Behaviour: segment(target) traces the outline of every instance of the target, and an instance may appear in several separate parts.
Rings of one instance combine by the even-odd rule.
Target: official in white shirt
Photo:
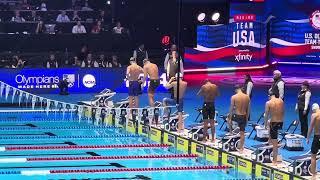
[[[77,21],[77,23],[74,27],[73,25],[72,32],[74,34],[82,34],[86,33],[86,29],[85,28],[81,23],[80,21]]]

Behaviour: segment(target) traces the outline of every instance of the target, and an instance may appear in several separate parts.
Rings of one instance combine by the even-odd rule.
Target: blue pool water
[[[172,171],[146,172],[142,171],[138,172],[91,173],[58,174],[36,175],[28,175],[14,174],[21,172],[27,172],[55,170],[77,170],[131,168],[146,168],[151,167],[158,168],[162,167],[197,166],[213,165],[203,160],[194,157],[186,158],[133,159],[92,160],[67,160],[41,161],[37,158],[64,158],[76,157],[117,156],[168,155],[181,154],[170,147],[168,148],[149,147],[145,148],[124,148],[96,149],[92,146],[101,145],[121,145],[144,144],[155,144],[148,139],[144,137],[133,136],[119,128],[111,127],[94,126],[85,122],[81,122],[70,120],[65,121],[61,120],[54,122],[53,114],[49,114],[47,121],[32,119],[37,113],[0,113],[0,147],[39,147],[45,146],[49,149],[31,150],[10,150],[0,151],[0,179],[74,179],[97,178],[115,178],[122,179],[126,178],[147,179],[223,179],[248,178],[249,177],[233,169],[225,170],[208,170]],[[72,145],[83,146],[91,146],[87,149],[53,149],[53,147],[60,146],[67,147]],[[94,136],[109,136],[105,138],[87,138]],[[44,113],[39,113],[38,117],[42,117]],[[129,136],[127,137],[116,137],[120,135]],[[29,157],[28,161],[20,161],[25,159]],[[75,136],[75,138],[67,138],[68,137]],[[29,160],[33,158],[38,160]],[[4,173],[13,173],[11,174],[2,174]],[[76,138],[77,136],[84,138]],[[30,120],[23,120],[27,118]]]

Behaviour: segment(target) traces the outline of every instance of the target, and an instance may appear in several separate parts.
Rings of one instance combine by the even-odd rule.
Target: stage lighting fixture
[[[217,23],[219,21],[220,17],[220,13],[219,12],[215,12],[214,14],[213,12],[212,18],[211,18],[213,22]]]
[[[109,5],[112,3],[110,2],[112,1],[108,0],[107,3]]]
[[[205,20],[206,14],[205,13],[201,13],[197,16],[197,20],[200,22],[204,22]]]

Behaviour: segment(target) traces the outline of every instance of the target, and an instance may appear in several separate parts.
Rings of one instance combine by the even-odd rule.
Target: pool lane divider
[[[15,128],[10,126],[14,126],[12,125],[6,125],[11,127],[1,127],[1,124],[0,126],[0,132],[1,130],[10,131],[14,131],[31,130],[89,130],[106,129],[119,129],[119,127],[111,126],[72,126],[70,127],[66,126],[48,127],[24,127],[18,126]]]
[[[42,150],[71,150],[90,149],[129,149],[148,148],[167,148],[170,146],[166,144],[119,144],[117,145],[82,145],[62,146],[24,146],[0,147],[0,151],[15,151]]]
[[[135,160],[156,159],[187,159],[196,158],[199,156],[195,154],[171,154],[169,155],[139,155],[133,156],[135,155],[129,156],[94,156],[68,157],[49,157],[29,158],[0,158],[0,163],[18,163],[33,162],[37,162],[42,161],[40,162],[47,161],[89,161],[89,160],[93,161],[106,160]]]
[[[0,146],[29,146],[33,145],[31,146],[36,145],[78,145],[74,143],[69,141],[65,141],[67,142],[53,143],[55,142],[49,143],[26,143],[22,144],[6,143],[0,143]]]
[[[22,136],[0,136],[0,140],[4,140],[21,139],[37,140],[50,139],[98,139],[117,138],[135,138],[144,137],[144,136],[136,134],[115,134],[111,135],[82,135],[76,136],[78,135],[60,136]]]
[[[42,157],[45,156],[78,156],[85,155],[96,156],[100,156],[100,155],[94,152],[85,152],[81,153],[53,153],[37,154],[32,153],[34,154],[1,154],[0,157],[27,157],[42,156]]]
[[[189,166],[169,167],[164,167],[144,168],[119,168],[99,169],[83,169],[63,170],[36,170],[6,171],[0,171],[0,174],[19,174],[29,176],[41,175],[60,174],[71,174],[92,173],[101,173],[132,172],[164,172],[173,171],[171,172],[180,171],[200,171],[221,170],[226,170],[231,168],[233,167],[222,165],[223,166],[218,165],[216,166]]]

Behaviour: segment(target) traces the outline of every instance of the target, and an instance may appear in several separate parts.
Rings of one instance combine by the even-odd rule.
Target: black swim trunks
[[[270,135],[271,139],[277,139],[278,137],[278,130],[282,129],[283,123],[284,122],[271,122],[270,125]]]
[[[149,88],[149,90],[154,92],[158,87],[160,84],[160,80],[158,79],[154,80],[150,79]]]
[[[214,120],[215,116],[215,106],[213,102],[205,102],[203,105],[202,110],[203,120]]]
[[[241,115],[233,114],[232,119],[232,121],[236,122],[238,125],[240,129],[240,131],[244,132],[245,131],[246,123],[247,125],[246,115]]]
[[[313,154],[317,154],[319,150],[320,146],[320,135],[314,135],[314,136],[311,148],[311,153]]]

